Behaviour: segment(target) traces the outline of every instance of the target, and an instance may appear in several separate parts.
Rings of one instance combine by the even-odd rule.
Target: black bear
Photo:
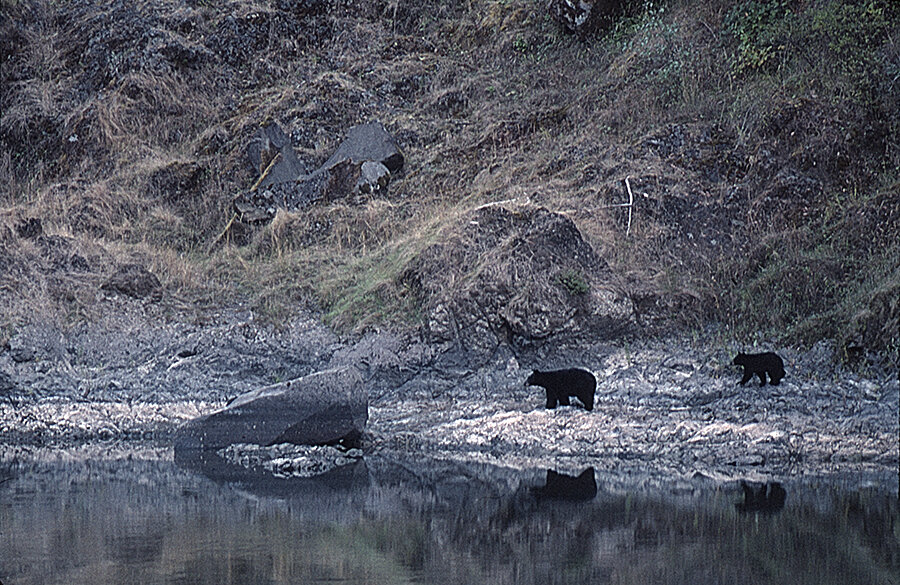
[[[533,489],[535,495],[539,500],[544,499],[573,501],[585,501],[593,499],[597,493],[594,467],[588,467],[577,477],[564,474],[551,470],[547,470],[545,485]]]
[[[561,370],[542,372],[535,369],[525,382],[526,386],[535,385],[545,388],[547,398],[546,409],[554,409],[557,405],[570,406],[569,397],[576,397],[588,411],[592,410],[594,401],[594,394],[596,387],[596,379],[592,373],[582,369],[573,368]]]
[[[785,377],[785,372],[782,359],[776,354],[771,352],[758,354],[748,354],[740,353],[733,359],[733,364],[743,366],[744,370],[743,377],[738,384],[743,385],[753,377],[753,375],[757,375],[761,381],[760,386],[766,385],[766,373],[770,378],[771,385],[778,385],[781,379]]]

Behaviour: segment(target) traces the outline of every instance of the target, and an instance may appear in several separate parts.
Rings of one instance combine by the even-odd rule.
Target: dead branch
[[[626,233],[626,238],[630,233],[632,218],[634,198],[629,179],[631,177],[626,177],[624,181],[626,186],[629,197],[628,203],[613,204],[600,207],[601,209],[622,208],[628,208],[628,217]]]
[[[630,229],[632,221],[632,215],[634,198],[632,190],[630,186],[629,178],[631,177],[626,176],[625,181],[626,187],[629,195],[628,212],[628,220],[626,232],[626,238],[630,233]]]

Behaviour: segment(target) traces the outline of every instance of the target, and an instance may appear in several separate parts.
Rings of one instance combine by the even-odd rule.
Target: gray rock
[[[257,188],[263,188],[274,184],[291,182],[306,174],[306,170],[297,157],[288,137],[277,123],[272,122],[260,128],[248,146],[247,153],[251,164],[260,177]]]
[[[580,34],[587,34],[596,30],[610,25],[615,17],[622,12],[624,2],[620,0],[548,0],[548,10],[553,18],[562,24],[568,31]]]
[[[322,167],[328,169],[347,159],[360,163],[367,161],[381,162],[392,174],[398,172],[404,164],[404,158],[397,143],[380,122],[376,121],[352,127],[349,132],[346,139],[341,143],[336,151]]]
[[[342,441],[353,443],[361,436],[368,418],[368,394],[359,371],[352,365],[312,374],[247,393],[237,398],[224,408],[186,423],[175,434],[175,450],[194,449],[220,449],[231,444],[244,443],[267,446],[282,443],[317,445],[333,444]]]
[[[279,152],[280,159],[271,168],[261,169],[262,177],[254,188],[236,198],[234,205],[244,222],[254,223],[271,219],[279,209],[300,210],[320,202],[328,202],[352,197],[355,204],[364,200],[360,196],[386,190],[390,177],[402,168],[404,159],[397,143],[380,122],[372,122],[351,128],[346,139],[341,143],[334,154],[318,169],[311,174],[296,173],[296,168],[287,162],[294,154],[289,144],[285,143]],[[266,161],[266,151],[261,145],[281,145],[278,126],[273,126],[251,144],[251,162],[256,166],[262,167]]]
[[[357,192],[361,194],[374,194],[386,189],[391,177],[391,174],[388,168],[380,162],[370,161],[365,161],[360,168],[360,175],[356,185]]]

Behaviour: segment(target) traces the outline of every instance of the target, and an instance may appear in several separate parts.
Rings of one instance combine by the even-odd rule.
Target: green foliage
[[[724,21],[725,31],[737,40],[737,47],[732,59],[732,67],[736,73],[765,69],[771,65],[779,53],[784,50],[784,36],[790,24],[790,2],[786,0],[755,0],[739,4],[730,10]]]
[[[409,261],[408,250],[383,250],[357,259],[337,269],[330,278],[321,279],[318,286],[318,293],[325,301],[327,322],[341,329],[360,327],[382,322],[415,323],[421,319],[421,308],[417,290],[402,277]]]
[[[836,79],[845,83],[849,97],[858,102],[870,100],[878,89],[876,81],[882,59],[877,52],[888,30],[888,15],[891,9],[882,1],[871,0],[857,3],[832,2],[812,14],[800,40],[803,47],[822,50],[806,56],[826,70],[823,79]]]
[[[557,282],[573,296],[581,295],[586,293],[590,290],[590,286],[581,273],[575,270],[570,269],[561,273],[557,277]]]
[[[872,349],[890,350],[900,345],[900,236],[890,215],[881,215],[898,201],[889,192],[871,197],[837,198],[814,220],[798,230],[772,235],[737,269],[731,318],[734,331],[740,337],[760,336],[809,343],[825,338],[836,339],[842,346],[859,345]],[[717,277],[716,282],[727,282],[726,278]]]
[[[837,91],[858,102],[867,101],[879,90],[877,81],[883,59],[878,50],[890,29],[892,16],[897,10],[884,0],[861,0],[854,2],[828,1],[802,10],[798,3],[787,0],[751,0],[737,5],[728,12],[723,23],[724,31],[735,43],[730,60],[733,73],[740,74],[788,69],[787,73],[807,70],[821,84],[841,84],[845,89]]]

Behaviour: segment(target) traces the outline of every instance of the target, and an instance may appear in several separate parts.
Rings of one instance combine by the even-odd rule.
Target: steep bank
[[[756,469],[767,472],[896,465],[896,370],[900,332],[899,18],[894,2],[636,2],[610,27],[586,36],[569,35],[537,1],[405,2],[314,0],[292,3],[54,2],[2,2],[0,105],[0,389],[4,449],[148,437],[164,439],[175,424],[252,389],[339,363],[366,364],[372,385],[370,448],[545,463],[559,457],[638,462],[679,470]],[[262,158],[246,151],[259,130],[275,120],[283,127],[298,166],[309,172],[328,161],[353,126],[378,120],[397,141],[406,159],[385,184],[364,193],[338,193],[303,209],[277,209],[272,218],[244,213],[235,200],[259,183]],[[531,368],[575,365],[592,368],[601,378],[596,412],[542,411],[538,394],[520,387]],[[735,389],[732,355],[751,346],[777,350],[788,359],[789,376],[780,387]]]
[[[243,303],[267,321],[286,322],[304,305],[313,304],[341,331],[387,326],[437,327],[437,335],[470,345],[490,336],[529,341],[596,327],[596,314],[570,294],[585,294],[631,312],[636,325],[671,331],[716,320],[729,338],[753,343],[763,339],[810,346],[824,337],[837,340],[844,358],[872,351],[897,356],[899,251],[898,14],[892,2],[628,2],[624,16],[590,36],[569,35],[540,2],[531,0],[404,3],[375,0],[208,4],[177,0],[124,4],[31,1],[3,3],[0,141],[0,243],[3,247],[0,342],[41,319],[64,327],[101,318],[98,290],[124,266],[141,265],[160,281],[154,294],[162,306],[210,312]],[[326,161],[353,125],[380,119],[401,145],[407,163],[385,189],[360,199],[340,199],[278,212],[272,222],[255,223],[232,205],[259,177],[245,150],[260,126],[274,120],[283,125],[300,165],[311,171]],[[483,206],[502,202],[564,216],[606,266],[532,261],[515,246],[522,233],[502,221],[488,222],[493,233],[471,233]],[[457,331],[447,325],[467,319],[482,305],[485,315]],[[497,260],[514,261],[515,271],[494,277]],[[521,291],[532,281],[539,295]]]

